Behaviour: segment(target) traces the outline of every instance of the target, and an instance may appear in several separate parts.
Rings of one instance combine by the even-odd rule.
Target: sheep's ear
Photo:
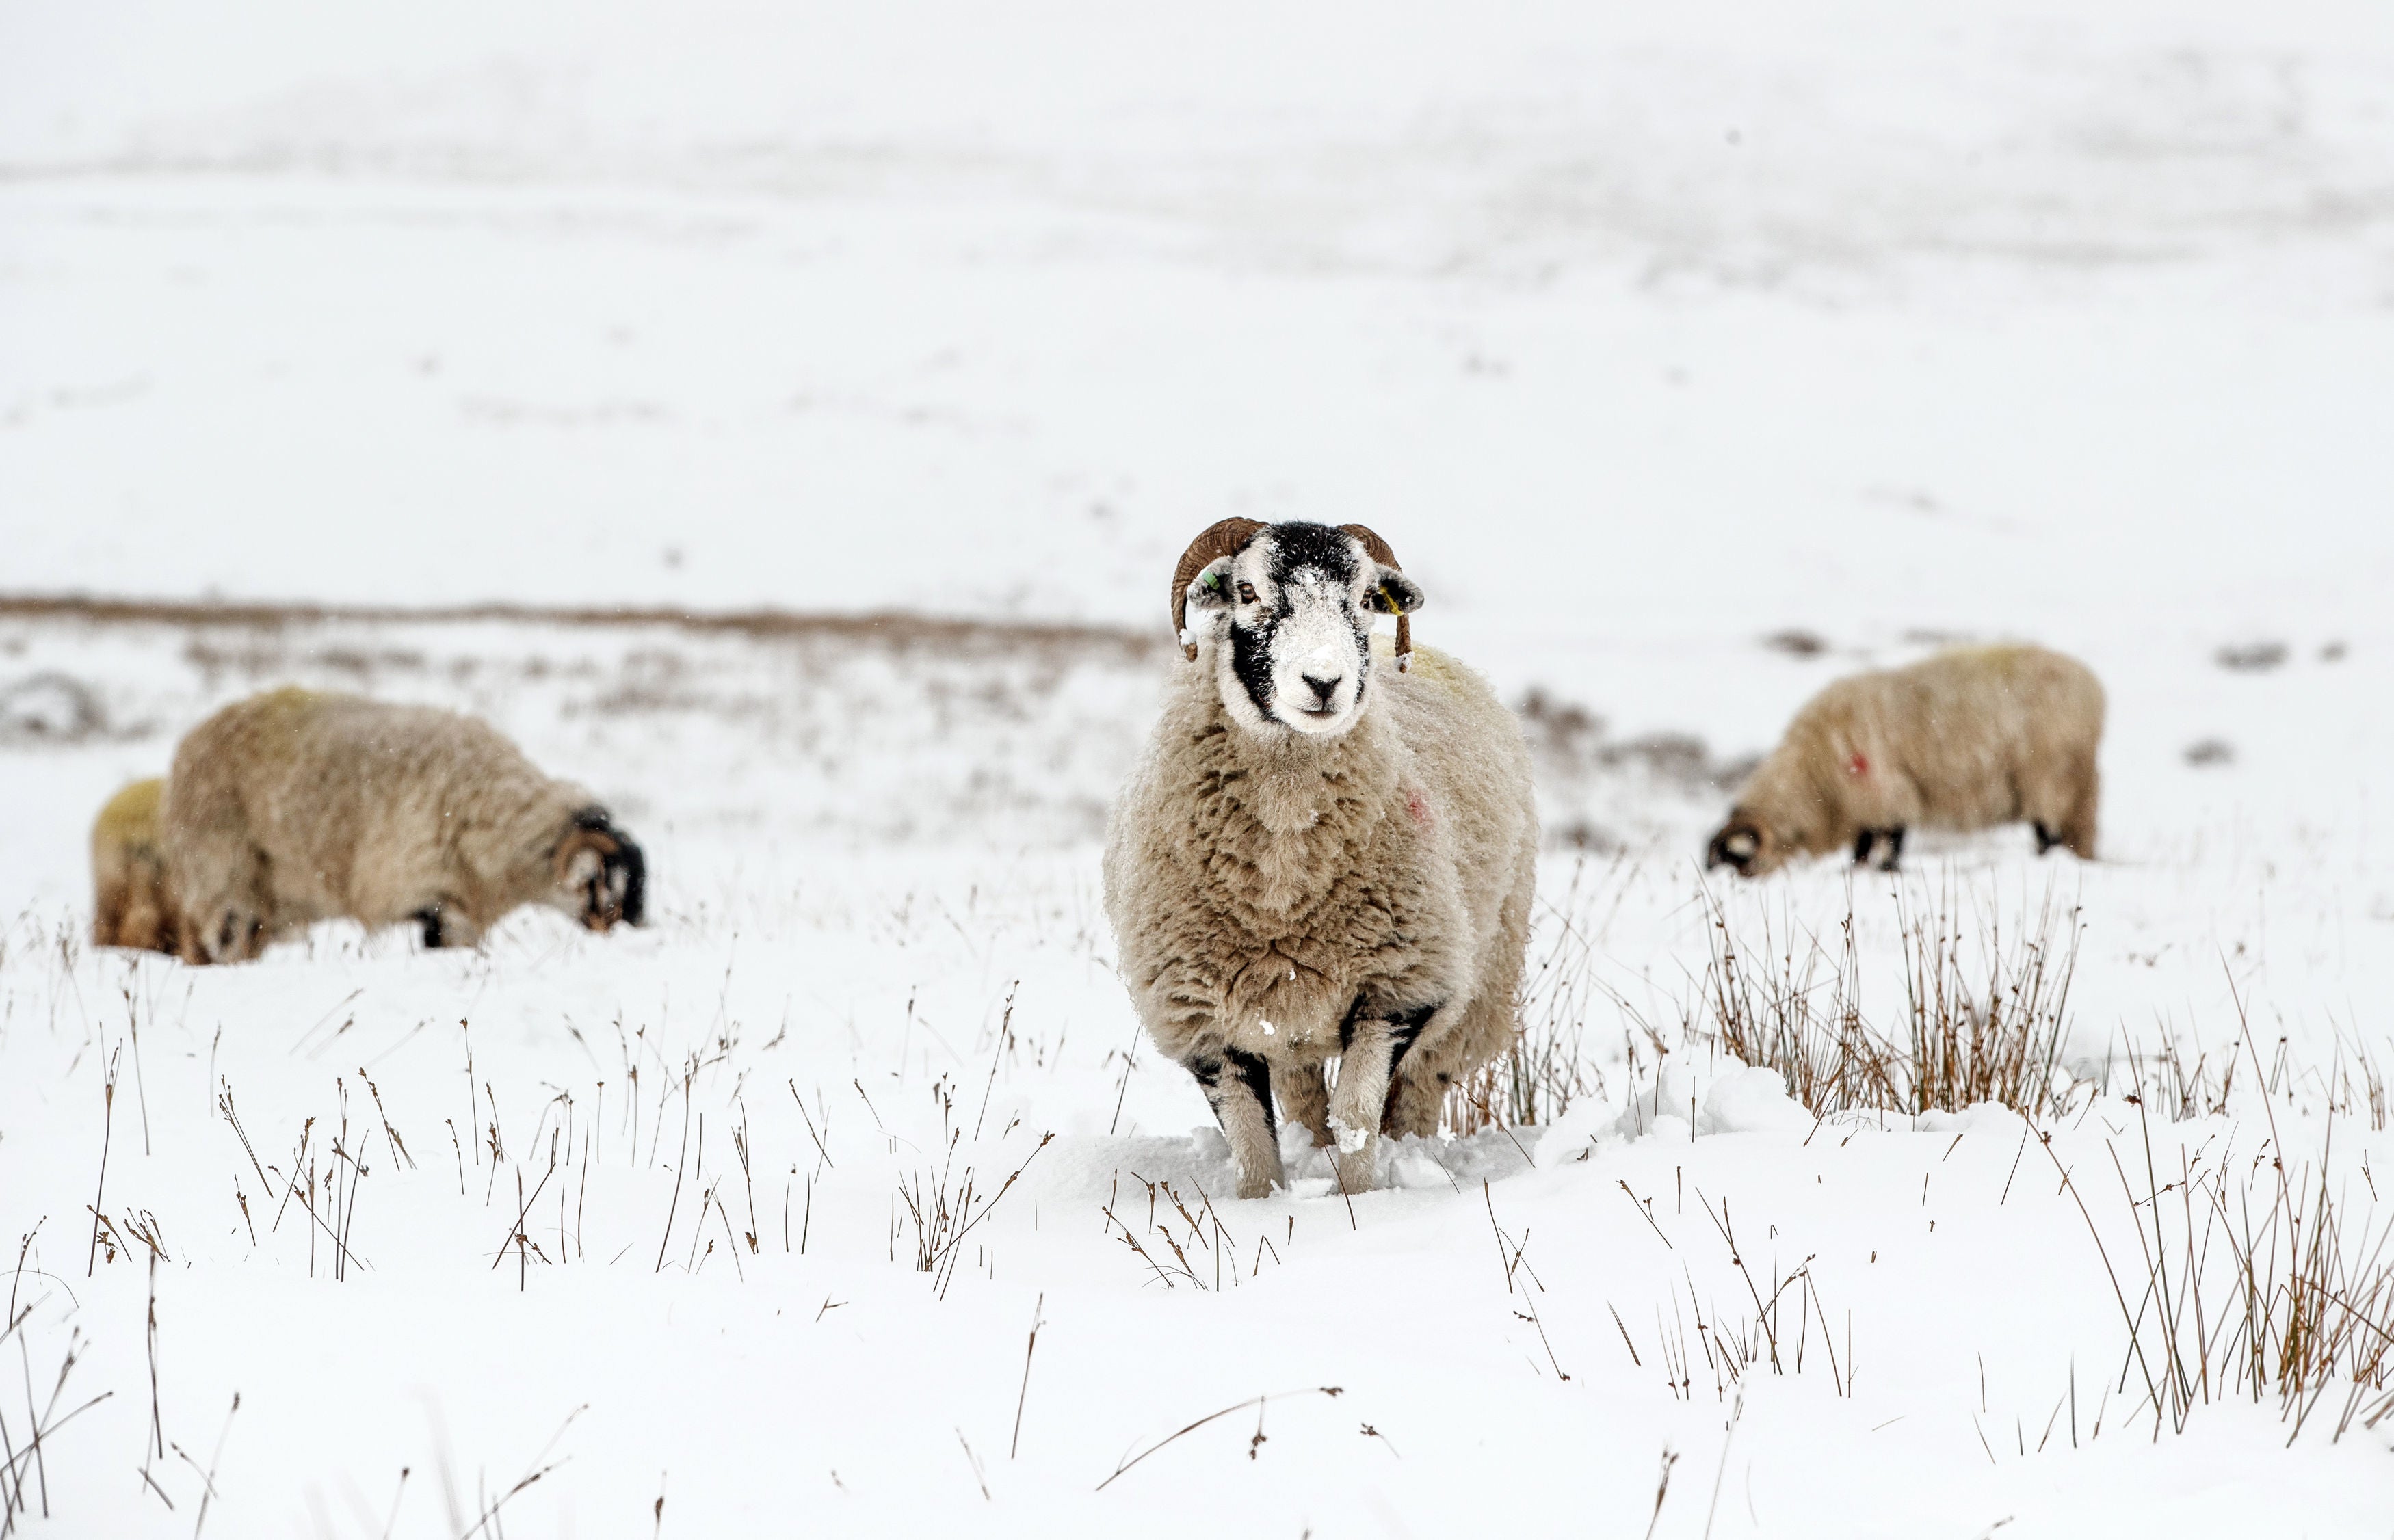
[[[1422,607],[1426,597],[1420,587],[1397,568],[1381,564],[1377,568],[1374,587],[1367,596],[1366,605],[1376,613],[1407,615]]]
[[[1216,559],[1202,569],[1187,588],[1186,597],[1190,609],[1218,610],[1227,609],[1231,605],[1234,587],[1231,573],[1235,556],[1225,556]]]

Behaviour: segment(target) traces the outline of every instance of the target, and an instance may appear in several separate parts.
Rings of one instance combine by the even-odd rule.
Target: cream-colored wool
[[[346,916],[374,928],[410,920],[424,925],[428,945],[471,945],[500,917],[524,902],[546,902],[603,931],[620,918],[639,922],[644,874],[639,852],[583,788],[546,777],[487,723],[433,708],[287,689],[241,701],[211,717],[184,738],[174,759],[162,810],[165,854],[182,902],[182,954],[191,962],[229,962],[256,955],[271,937],[322,918]]]
[[[95,890],[94,944],[171,953],[178,952],[177,906],[168,890],[160,835],[160,809],[164,782],[155,778],[128,784],[103,806],[91,833],[91,854]]]
[[[1438,1007],[1398,1066],[1397,1084],[1372,1103],[1380,1128],[1342,1128],[1341,1183],[1368,1186],[1374,1132],[1434,1134],[1446,1087],[1510,1046],[1534,888],[1536,833],[1529,757],[1518,724],[1477,673],[1426,647],[1401,674],[1385,638],[1375,638],[1368,703],[1355,727],[1338,736],[1257,735],[1242,729],[1224,706],[1209,642],[1198,661],[1176,666],[1154,739],[1112,814],[1105,860],[1106,897],[1125,977],[1143,1022],[1162,1050],[1185,1064],[1233,1049],[1266,1060],[1284,1112],[1327,1144],[1335,1137],[1322,1065],[1341,1054],[1341,1022],[1385,1009]],[[1225,1122],[1240,1164],[1240,1195],[1260,1196],[1283,1177],[1277,1148]]]
[[[2098,786],[2098,754],[2106,706],[2102,688],[2089,669],[2069,657],[2031,645],[1955,649],[1904,668],[1857,675],[1830,684],[1798,712],[1778,748],[1756,770],[1708,850],[1708,863],[1729,863],[1748,876],[1767,874],[1795,855],[1852,849],[1859,862],[1884,842],[1891,862],[1907,827],[1924,825],[1966,831],[2022,820],[2035,824],[2041,851],[2059,844],[2088,860],[2095,854]]]

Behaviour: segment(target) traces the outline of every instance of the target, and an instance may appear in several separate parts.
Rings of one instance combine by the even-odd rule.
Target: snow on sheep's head
[[[1424,602],[1422,591],[1401,573],[1388,544],[1365,526],[1224,520],[1204,532],[1181,558],[1173,585],[1175,629],[1191,661],[1207,646],[1225,707],[1243,730],[1264,735],[1285,730],[1310,736],[1339,735],[1356,725],[1366,704],[1371,666],[1370,635],[1376,614],[1400,616],[1397,652],[1401,669],[1411,652],[1408,615]]]

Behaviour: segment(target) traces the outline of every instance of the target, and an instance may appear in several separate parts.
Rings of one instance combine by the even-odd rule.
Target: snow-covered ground
[[[2239,1386],[2232,1236],[2284,1274],[2288,1182],[2311,1236],[2325,1191],[2350,1265],[2319,1310],[2367,1341],[2394,1310],[2354,1295],[2394,1217],[2386,1078],[2394,1069],[2394,840],[2385,823],[2394,576],[2394,35],[2370,5],[1876,6],[1136,7],[1053,1],[1026,7],[413,7],[369,18],[304,6],[0,7],[0,591],[387,605],[511,603],[970,616],[966,628],[85,619],[0,608],[0,1458],[48,1533],[328,1535],[1205,1533],[1923,1535],[2385,1535],[2394,1514],[2394,1417],[2334,1376],[2299,1423]],[[1137,1043],[1098,895],[1096,838],[1153,710],[1170,560],[1197,527],[1229,513],[1371,522],[1432,596],[1418,624],[1525,707],[1548,833],[1531,1046],[1548,1055],[1535,1121],[1392,1152],[1382,1189],[1344,1203],[1309,1158],[1288,1196],[1241,1204],[1192,1085]],[[242,969],[90,952],[84,833],[98,804],[223,700],[289,679],[474,708],[611,800],[652,856],[656,923],[603,939],[527,914],[463,956],[332,925]],[[1916,842],[1901,885],[1822,866],[1708,893],[1691,860],[1730,774],[1827,678],[1966,636],[2035,638],[2085,656],[2111,691],[2102,863],[2034,860],[2025,833]],[[1907,925],[1956,933],[1963,976],[2072,951],[2062,1045],[2034,1130],[2006,1110],[1810,1115],[1719,1048],[1724,936],[1756,992],[1906,1032]]]

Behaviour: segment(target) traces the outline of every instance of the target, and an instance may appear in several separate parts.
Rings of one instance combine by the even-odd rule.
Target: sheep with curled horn
[[[487,723],[442,710],[285,688],[221,709],[184,738],[173,760],[162,810],[164,855],[181,904],[181,955],[196,964],[253,958],[270,939],[321,918],[349,917],[368,926],[419,924],[427,947],[472,946],[501,916],[527,902],[558,908],[594,931],[644,920],[646,868],[642,852],[585,789],[546,776]]]
[[[1424,600],[1385,541],[1364,526],[1228,520],[1201,533],[1175,567],[1170,605],[1185,660],[1168,681],[1162,717],[1110,821],[1104,864],[1106,902],[1126,984],[1146,1032],[1198,1081],[1230,1144],[1240,1197],[1262,1196],[1285,1180],[1274,1108],[1328,1146],[1342,1191],[1371,1186],[1380,1136],[1434,1134],[1448,1088],[1514,1042],[1514,993],[1522,972],[1533,890],[1537,836],[1528,754],[1519,725],[1479,676],[1441,652],[1413,649],[1408,617]],[[1395,647],[1372,634],[1379,614],[1400,617]],[[1326,1089],[1325,1062],[1339,1061],[1336,1089]]]
[[[90,842],[95,893],[93,940],[95,945],[176,954],[179,950],[177,903],[169,890],[161,838],[160,811],[164,782],[154,778],[129,783],[105,804],[94,823]]]
[[[1907,667],[1856,675],[1829,684],[1798,711],[1779,745],[1748,778],[1727,821],[1707,844],[1707,866],[1727,864],[1745,877],[1767,875],[1795,856],[1850,849],[1854,863],[1895,867],[1908,828],[1919,824],[1969,832],[2019,820],[2032,824],[2040,856],[2059,845],[2090,861],[2095,851],[2099,780],[2097,762],[2105,713],[2103,688],[2084,664],[2041,647],[2010,645],[1954,649]]]

